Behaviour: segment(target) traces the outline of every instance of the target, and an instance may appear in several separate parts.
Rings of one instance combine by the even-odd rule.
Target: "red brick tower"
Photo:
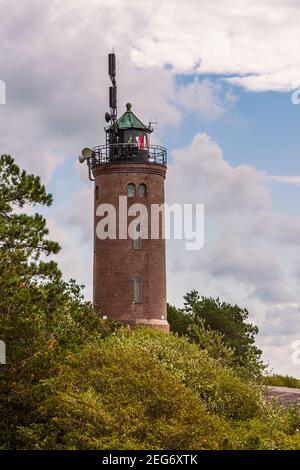
[[[109,74],[113,85],[110,89],[110,113],[106,113],[105,118],[111,124],[106,129],[106,144],[90,149],[84,149],[79,161],[87,160],[90,179],[94,180],[94,304],[97,311],[105,318],[113,318],[130,325],[147,325],[169,331],[166,308],[165,240],[162,235],[162,222],[156,239],[151,236],[151,208],[155,205],[163,205],[165,200],[164,184],[166,171],[166,148],[150,144],[151,128],[144,125],[132,112],[131,104],[127,103],[125,113],[117,120],[116,100],[115,61],[115,54],[109,54]],[[135,215],[129,215],[135,204],[142,204],[147,211],[149,221],[140,223],[135,224],[134,240],[128,232],[129,224],[141,213],[134,211]],[[115,209],[115,224],[110,219],[112,230],[106,237],[99,236],[99,226],[108,214],[106,204]],[[128,215],[125,227],[120,218],[122,213]],[[148,235],[144,233],[145,225],[148,230]],[[122,210],[120,206],[120,195],[122,200]]]

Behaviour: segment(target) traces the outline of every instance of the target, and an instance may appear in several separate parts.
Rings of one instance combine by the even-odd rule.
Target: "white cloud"
[[[187,202],[193,202],[205,203],[207,209],[215,212],[232,213],[239,210],[241,214],[246,210],[251,212],[265,209],[271,207],[271,198],[269,192],[263,185],[265,178],[264,174],[247,165],[241,165],[234,168],[224,159],[222,149],[205,133],[198,133],[194,137],[190,145],[182,149],[172,151],[173,164],[169,165],[168,176],[169,181],[168,194],[171,201],[176,201],[178,197],[184,197]]]
[[[299,247],[300,243],[300,219],[296,217],[295,218],[284,214],[273,211],[267,211],[256,216],[253,220],[252,227],[251,236],[264,238],[266,242],[278,242],[283,243],[287,246],[294,245]]]
[[[298,22],[300,5],[297,1],[282,2],[275,0],[239,0],[218,0],[214,2],[207,0],[191,0],[183,3],[179,0],[161,3],[157,1],[143,3],[143,8],[149,13],[149,21],[132,53],[133,60],[141,66],[171,64],[178,73],[200,72],[231,75],[230,81],[252,91],[273,90],[288,90],[292,88],[292,83],[300,77],[300,59],[297,51],[300,37]]]
[[[298,48],[300,31],[298,27],[299,3],[292,1],[284,2],[251,0],[202,1],[194,0],[165,2],[146,0],[139,4],[135,1],[87,0],[83,9],[81,0],[68,0],[68,2],[28,0],[24,2],[1,0],[0,4],[6,13],[2,15],[0,37],[2,52],[0,60],[1,79],[7,84],[7,104],[0,109],[0,150],[14,154],[26,167],[39,172],[43,177],[49,177],[51,170],[70,155],[76,155],[83,145],[96,145],[101,139],[102,115],[107,107],[106,53],[114,47],[118,56],[118,65],[123,73],[118,75],[120,95],[120,111],[128,99],[138,106],[141,116],[146,120],[157,117],[162,130],[166,124],[179,125],[181,117],[176,101],[183,106],[200,112],[202,116],[210,118],[220,116],[230,101],[230,96],[220,96],[218,89],[205,80],[195,80],[191,85],[175,88],[175,73],[212,73],[230,76],[231,83],[242,85],[251,90],[286,90],[300,78],[300,63]],[[162,67],[169,63],[168,71]]]
[[[270,179],[275,182],[282,183],[297,185],[300,185],[300,176],[296,175],[294,176],[276,175],[270,175]]]
[[[196,134],[189,146],[173,151],[173,161],[169,165],[167,178],[168,198],[170,202],[197,202],[205,204],[205,218],[206,232],[204,248],[196,254],[187,252],[176,242],[170,242],[168,250],[169,263],[175,271],[170,274],[174,287],[184,280],[189,289],[196,288],[204,295],[221,295],[222,290],[226,300],[246,306],[252,314],[252,319],[261,329],[264,342],[274,334],[281,336],[285,350],[287,355],[275,364],[278,369],[291,360],[288,347],[296,331],[293,327],[300,309],[298,280],[300,271],[294,261],[299,249],[300,241],[300,219],[276,212],[272,207],[268,176],[251,167],[244,165],[233,167],[224,159],[222,149],[206,134]],[[271,355],[277,346],[272,344],[264,356],[272,363]],[[288,365],[288,371],[292,369],[294,365]]]
[[[217,87],[207,80],[200,80],[197,78],[192,82],[185,86],[180,87],[176,96],[176,103],[182,106],[186,111],[190,112],[194,111],[206,119],[212,119],[218,117],[223,114],[225,110],[224,105],[225,100],[223,98],[223,104],[218,92],[220,87]],[[232,96],[226,96],[226,103],[230,102]]]
[[[136,43],[139,32],[147,19],[143,11],[129,6],[123,10],[121,3],[119,8],[104,1],[87,1],[82,9],[82,2],[71,0],[66,3],[53,1],[43,2],[32,0],[21,3],[15,0],[0,3],[5,10],[1,23],[0,40],[3,53],[0,58],[1,79],[7,84],[7,104],[0,108],[0,148],[2,153],[11,153],[25,168],[38,172],[43,178],[49,178],[52,171],[70,155],[77,156],[83,146],[101,144],[103,139],[104,114],[108,107],[108,96],[107,53],[115,46],[117,53],[119,104],[119,113],[124,109],[126,101],[131,101],[138,107],[140,116],[147,122],[154,112],[162,129],[168,124],[178,125],[182,114],[170,101],[174,99],[175,87],[172,72],[155,66],[140,70],[131,63],[129,55],[132,45]]]
[[[76,282],[85,286],[84,294],[87,299],[92,301],[92,275],[93,271],[92,246],[91,240],[83,239],[83,234],[81,230],[71,225],[64,225],[59,219],[54,212],[51,217],[47,217],[47,224],[49,228],[49,238],[59,242],[61,250],[53,259],[58,263],[61,270],[66,281],[70,279],[76,279]],[[89,223],[90,233],[92,236],[92,228]]]

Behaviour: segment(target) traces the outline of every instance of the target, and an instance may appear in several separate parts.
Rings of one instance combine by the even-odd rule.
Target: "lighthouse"
[[[138,118],[132,103],[127,103],[122,115],[118,119],[117,112],[116,60],[113,53],[108,55],[108,68],[111,85],[109,89],[109,100],[110,112],[105,113],[105,144],[91,148],[84,148],[79,160],[87,163],[89,178],[94,182],[94,255],[93,278],[93,302],[95,311],[105,319],[109,318],[120,321],[130,326],[146,325],[169,332],[169,326],[167,321],[165,243],[163,223],[163,216],[159,219],[160,225],[153,235],[153,213],[162,215],[165,201],[165,180],[167,165],[167,152],[165,147],[152,144],[150,139],[153,129],[150,122],[147,126]],[[104,227],[110,207],[112,210],[110,216],[116,219],[111,222],[113,229],[101,236],[99,227]],[[129,225],[134,226],[133,235]],[[140,223],[135,223],[139,217]]]

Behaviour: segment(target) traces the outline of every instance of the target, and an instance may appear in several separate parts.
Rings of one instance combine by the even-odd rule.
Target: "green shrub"
[[[266,376],[265,375],[264,380],[265,385],[282,387],[299,388],[300,388],[300,380],[290,376],[284,376],[276,374],[273,375]]]
[[[61,368],[57,377],[46,381],[37,392],[44,397],[38,411],[40,421],[18,430],[18,443],[21,448],[50,449],[186,449],[197,448],[201,449],[220,448],[223,440],[223,420],[212,416],[207,412],[204,405],[199,401],[195,392],[184,385],[156,359],[150,357],[145,351],[136,349],[133,355],[131,347],[118,347],[114,342],[104,341],[87,346],[75,356],[70,356],[67,363]]]
[[[169,335],[150,329],[140,328],[133,333],[125,331],[108,339],[108,343],[120,348],[130,348],[133,355],[136,350],[143,350],[151,357],[155,357],[185,385],[194,390],[209,410],[232,419],[245,419],[255,416],[259,409],[260,392],[259,388],[250,383],[244,381],[228,367],[224,367],[221,362],[211,357],[205,350],[201,350],[194,344],[189,343],[185,337],[178,338],[173,335]]]
[[[59,366],[55,375],[33,386],[31,399],[35,402],[36,408],[28,423],[18,426],[15,437],[15,447],[21,449],[218,449],[300,449],[299,433],[299,416],[295,413],[287,412],[280,406],[265,403],[258,388],[251,383],[242,379],[231,370],[185,339],[146,328],[140,328],[134,331],[120,330],[104,339],[97,339],[86,344],[82,348],[69,354]]]

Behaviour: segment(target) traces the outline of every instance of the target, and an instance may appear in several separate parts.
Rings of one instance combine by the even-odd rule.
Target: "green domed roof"
[[[117,127],[121,129],[142,129],[149,132],[149,130],[137,117],[131,110],[132,105],[130,104],[132,103],[127,103],[126,106],[127,110],[125,112],[117,121]]]

